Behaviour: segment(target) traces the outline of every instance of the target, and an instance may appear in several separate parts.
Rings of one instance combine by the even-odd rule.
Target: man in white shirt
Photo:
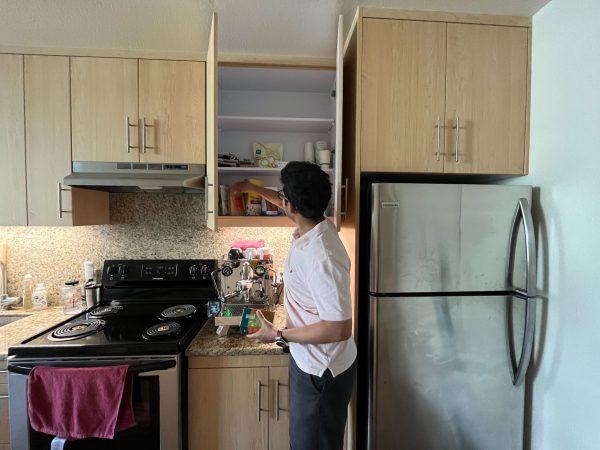
[[[281,180],[284,186],[278,193],[244,182],[231,186],[234,192],[254,192],[282,208],[297,226],[284,269],[285,307],[288,327],[278,330],[259,313],[262,324],[260,331],[247,336],[264,343],[274,342],[283,347],[288,347],[291,353],[289,373],[290,403],[290,449],[295,450],[341,450],[348,405],[356,376],[356,347],[352,335],[352,316],[350,292],[350,261],[334,226],[323,216],[331,197],[331,184],[327,175],[316,164],[295,161],[289,163],[282,169]]]

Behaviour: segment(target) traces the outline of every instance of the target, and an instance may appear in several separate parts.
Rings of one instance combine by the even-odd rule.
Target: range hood
[[[64,178],[64,184],[74,187],[113,192],[175,192],[198,193],[203,192],[206,172],[206,166],[201,164],[174,164],[158,163],[102,162],[74,161],[72,165],[72,173]]]

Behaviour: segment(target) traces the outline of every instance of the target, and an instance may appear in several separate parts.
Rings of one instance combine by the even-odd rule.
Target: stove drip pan
[[[87,313],[87,317],[91,319],[98,318],[102,318],[111,317],[117,315],[122,308],[123,310],[123,306],[100,306],[102,307],[97,307]]]
[[[61,341],[78,339],[84,337],[94,334],[100,331],[105,327],[106,323],[103,319],[93,319],[91,320],[84,320],[68,323],[58,328],[49,335],[48,339],[55,341]]]
[[[167,308],[163,310],[160,314],[160,318],[169,320],[186,319],[190,318],[195,315],[196,311],[196,307],[192,305],[188,304],[184,304]]]
[[[153,326],[147,329],[143,334],[143,338],[149,340],[158,339],[168,337],[176,336],[180,334],[181,330],[181,324],[174,322],[165,322]]]

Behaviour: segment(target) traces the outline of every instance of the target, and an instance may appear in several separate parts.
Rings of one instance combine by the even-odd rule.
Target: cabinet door
[[[205,62],[154,60],[140,60],[139,88],[140,96],[139,112],[143,123],[140,161],[145,162],[170,163],[194,163],[203,164],[205,160]]]
[[[29,225],[72,225],[72,214],[60,211],[72,211],[71,196],[62,190],[61,181],[71,172],[71,163],[69,58],[56,56],[35,56],[27,55],[24,62],[27,157],[27,188]]]
[[[269,419],[268,412],[269,391],[268,382],[268,367],[256,367],[254,368],[237,368],[193,369],[189,370],[188,388],[189,404],[188,408],[189,430],[189,450],[212,450],[227,449],[246,450],[267,450],[268,446]]]
[[[342,187],[342,158],[343,150],[342,146],[343,130],[343,56],[344,38],[343,15],[340,15],[338,19],[338,29],[336,51],[335,107],[335,153],[333,189],[334,213],[334,220],[338,233],[341,229],[342,201],[342,194],[347,195],[347,192],[342,193],[342,189],[347,189],[347,183]]]
[[[272,390],[269,399],[269,450],[289,450],[289,386],[288,377],[289,371],[288,367],[269,367],[269,383]]]
[[[218,74],[217,32],[218,20],[217,14],[213,13],[206,67],[206,109],[207,113],[206,120],[206,177],[205,200],[205,213],[207,224],[207,228],[216,231],[218,227],[218,201],[219,197],[218,160]]]
[[[448,24],[446,123],[447,138],[445,172],[460,173],[478,173],[523,174],[525,170],[525,146],[528,46],[528,32],[527,28],[464,24]],[[457,119],[459,123],[458,135],[456,128]]]
[[[27,225],[26,189],[25,142],[23,88],[23,55],[0,55],[0,177],[2,184],[0,191],[0,225]]]
[[[138,64],[136,59],[72,57],[71,62],[72,149],[72,156],[74,161],[136,162],[139,160],[138,143]]]
[[[441,127],[444,119],[446,47],[446,24],[400,20],[363,19],[362,78],[361,170],[368,172],[443,172],[443,165]]]

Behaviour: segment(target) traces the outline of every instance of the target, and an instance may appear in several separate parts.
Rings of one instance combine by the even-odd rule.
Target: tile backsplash
[[[44,282],[48,290],[50,303],[58,305],[60,289],[66,279],[83,279],[83,263],[88,260],[93,262],[96,268],[100,268],[105,259],[137,259],[216,258],[226,253],[232,242],[241,239],[265,239],[265,245],[273,248],[275,268],[281,267],[289,249],[292,227],[272,228],[224,228],[214,232],[206,228],[204,213],[204,196],[191,194],[120,193],[110,195],[110,225],[78,227],[0,227],[0,241],[7,244],[8,291],[10,295],[21,295],[21,279],[27,273],[32,274],[35,283]]]

